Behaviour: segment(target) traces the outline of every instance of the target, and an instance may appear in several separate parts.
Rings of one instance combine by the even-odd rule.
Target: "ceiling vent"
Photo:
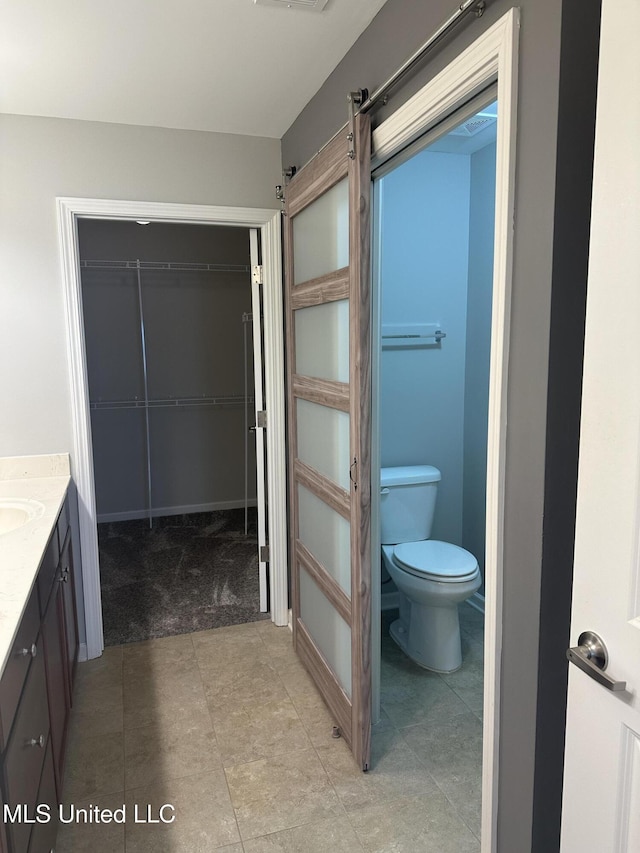
[[[461,136],[469,138],[474,136],[482,130],[496,122],[497,118],[496,116],[478,113],[450,132],[454,136]]]
[[[254,0],[255,5],[295,9],[300,9],[315,12],[321,12],[326,6],[329,0]]]

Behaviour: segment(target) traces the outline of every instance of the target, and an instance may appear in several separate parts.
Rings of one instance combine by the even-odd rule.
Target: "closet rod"
[[[234,396],[200,397],[171,398],[146,400],[142,399],[133,399],[106,401],[99,400],[90,402],[90,408],[94,410],[113,409],[118,409],[178,407],[218,406],[222,407],[242,405],[246,403],[252,403],[254,398],[250,396],[246,398],[243,394]]]
[[[200,263],[163,262],[147,261],[130,261],[126,260],[120,261],[84,260],[79,262],[82,269],[120,269],[148,271],[213,272],[250,273],[250,265],[243,265]]]

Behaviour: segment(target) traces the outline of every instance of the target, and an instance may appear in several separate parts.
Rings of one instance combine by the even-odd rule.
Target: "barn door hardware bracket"
[[[354,120],[360,106],[365,102],[368,97],[368,90],[364,88],[349,92],[347,96],[348,108],[348,124],[347,141],[349,145],[347,154],[350,159],[355,159],[354,134]]]
[[[283,177],[285,180],[285,184],[293,178],[297,171],[297,167],[293,165],[285,168],[282,172]],[[284,189],[284,185],[276,185],[275,190],[276,199],[284,205],[285,201]]]
[[[347,96],[347,100],[349,107],[349,118],[356,113],[358,108],[368,97],[368,90],[364,88],[363,88],[349,92]]]

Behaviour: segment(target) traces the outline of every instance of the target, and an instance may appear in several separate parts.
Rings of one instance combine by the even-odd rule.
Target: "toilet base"
[[[476,562],[476,570],[468,579],[460,581],[442,580],[406,572],[394,562],[392,545],[382,545],[383,562],[398,589],[399,619],[390,626],[390,633],[395,642],[408,657],[421,667],[439,673],[446,674],[454,672],[462,666],[462,660],[458,605],[475,593],[481,584],[480,573]]]
[[[401,618],[392,623],[389,629],[390,636],[403,652],[418,665],[427,670],[443,674],[449,674],[461,668],[462,660],[459,622],[457,606],[449,607],[419,608],[430,612],[422,612],[418,621],[410,617],[406,620]],[[415,609],[415,603],[410,610]]]

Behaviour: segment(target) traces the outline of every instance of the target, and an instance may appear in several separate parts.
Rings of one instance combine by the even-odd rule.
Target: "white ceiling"
[[[280,138],[382,6],[386,0],[330,0],[322,13],[254,5],[253,0],[2,0],[0,7],[0,112],[266,136]],[[354,87],[367,82],[353,80]]]

